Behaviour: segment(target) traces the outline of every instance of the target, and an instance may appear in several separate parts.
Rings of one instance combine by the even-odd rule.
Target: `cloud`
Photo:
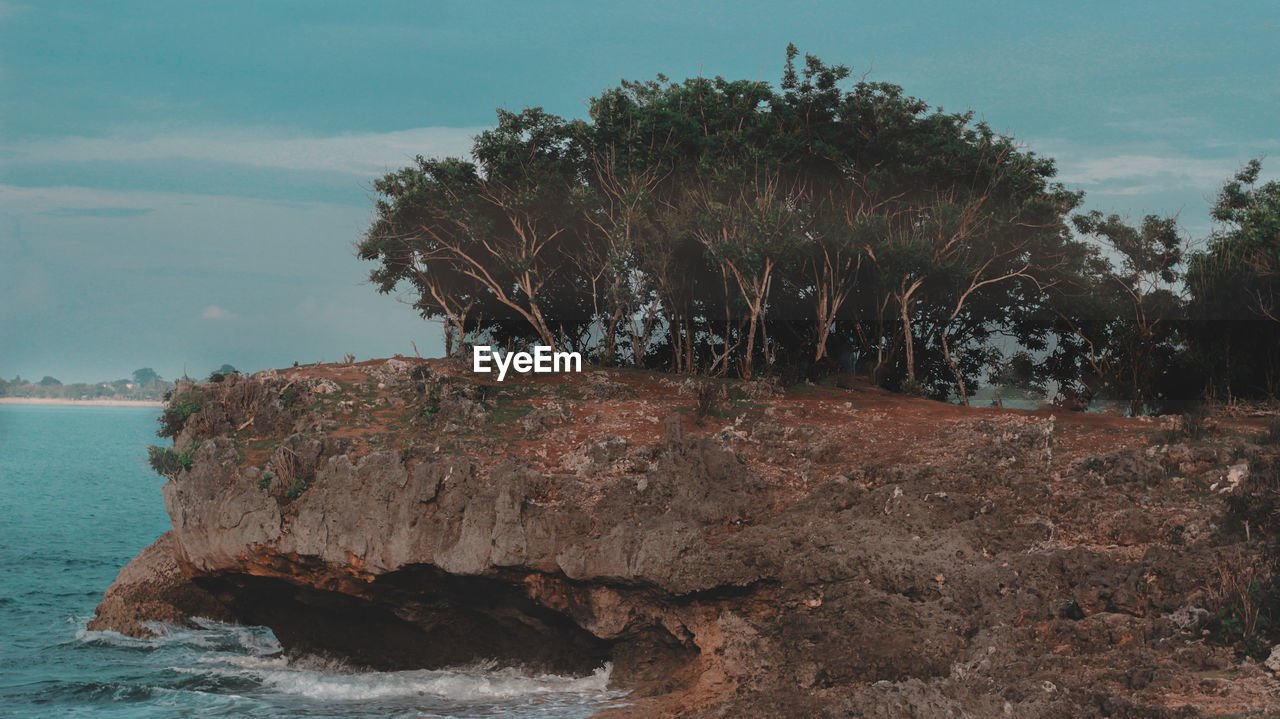
[[[152,208],[120,207],[59,207],[42,211],[40,214],[56,217],[75,218],[91,217],[96,218],[125,218],[141,216],[152,212]]]
[[[1222,183],[1239,165],[1232,160],[1219,158],[1203,159],[1178,155],[1118,154],[1112,156],[1071,159],[1060,163],[1060,180],[1069,184],[1094,185],[1109,181],[1160,178],[1166,188],[1172,185],[1204,187]]]
[[[171,192],[144,190],[119,190],[66,185],[34,187],[0,183],[0,212],[17,216],[30,215],[68,219],[103,217],[132,218],[175,211],[189,211],[200,206],[234,204],[235,210],[241,210],[243,206],[286,206],[298,209],[315,208],[329,203],[270,200],[256,200],[251,198],[229,199],[223,196],[197,193]]]
[[[202,311],[202,318],[209,320],[229,320],[236,316],[227,310],[216,305],[209,305]]]
[[[126,134],[107,137],[70,136],[53,139],[37,139],[0,146],[0,151],[10,163],[78,163],[175,160],[237,164],[255,167],[293,170],[338,172],[363,176],[374,176],[409,163],[416,156],[464,156],[469,153],[474,137],[486,128],[423,127],[382,133],[351,133],[327,136],[304,136],[271,129],[225,129],[205,131],[166,132],[148,135]]]

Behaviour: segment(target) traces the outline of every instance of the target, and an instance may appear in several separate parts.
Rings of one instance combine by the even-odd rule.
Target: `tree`
[[[1184,307],[1176,285],[1184,255],[1184,242],[1174,217],[1145,216],[1140,226],[1133,226],[1117,215],[1105,216],[1096,210],[1072,219],[1079,233],[1100,239],[1119,261],[1118,265],[1096,249],[1078,276],[1074,292],[1060,294],[1056,312],[1063,338],[1053,361],[1066,368],[1059,376],[1079,378],[1092,392],[1107,391],[1129,398],[1131,414],[1138,414],[1157,400],[1156,383],[1164,368],[1171,366],[1178,341],[1175,329]]]
[[[1238,397],[1280,395],[1280,256],[1280,184],[1274,181],[1258,185],[1261,163],[1254,159],[1222,186],[1211,213],[1221,226],[1210,236],[1206,250],[1192,254],[1187,261],[1186,284],[1189,296],[1189,311],[1183,330],[1189,344],[1189,361],[1199,376],[1208,378],[1206,392],[1212,397],[1225,397],[1229,401]]]
[[[151,368],[141,368],[134,371],[132,374],[134,382],[141,385],[145,385],[153,382],[160,381],[161,377]]]
[[[849,68],[804,56],[791,46],[780,88],[759,81],[698,78],[621,83],[589,102],[589,120],[573,123],[536,109],[499,113],[497,126],[476,139],[469,158],[426,159],[377,180],[376,218],[358,246],[359,257],[377,264],[369,276],[382,293],[408,286],[412,302],[425,318],[443,320],[447,353],[470,338],[582,348],[604,361],[746,376],[787,363],[816,364],[828,359],[833,335],[875,354],[878,375],[925,386],[936,397],[955,391],[964,399],[991,356],[985,343],[1002,332],[1031,349],[1044,347],[1049,291],[1080,251],[1064,220],[1081,198],[1053,182],[1055,166],[964,113],[943,113],[891,84],[852,80]]]
[[[1257,186],[1262,164],[1256,159],[1251,161],[1237,175],[1222,188],[1212,212],[1213,217],[1224,226],[1215,237],[1217,248],[1224,253],[1234,253],[1249,271],[1252,276],[1246,291],[1250,296],[1257,312],[1275,322],[1280,323],[1280,182],[1273,181]]]
[[[39,383],[40,385],[45,387],[62,386],[63,383],[57,379],[51,376],[44,376]]]
[[[570,194],[583,169],[580,149],[572,141],[572,126],[534,107],[517,114],[500,110],[498,126],[478,136],[472,151],[476,161],[419,159],[418,165],[384,177],[374,186],[385,198],[376,205],[379,216],[358,249],[361,258],[383,262],[370,276],[383,292],[391,292],[401,280],[409,280],[421,290],[416,304],[426,317],[445,316],[447,328],[465,338],[468,331],[485,329],[483,313],[474,322],[470,319],[478,304],[494,322],[518,317],[532,333],[516,333],[555,348],[567,337],[576,337],[589,316],[573,307],[578,283],[571,262],[580,240],[579,216],[570,203]]]

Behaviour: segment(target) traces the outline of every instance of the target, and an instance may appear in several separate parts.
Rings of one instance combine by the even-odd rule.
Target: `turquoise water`
[[[318,658],[282,659],[274,636],[264,628],[207,623],[198,629],[170,629],[159,639],[143,640],[85,630],[85,623],[120,568],[170,526],[159,491],[163,481],[145,466],[145,444],[154,443],[156,408],[0,405],[0,717],[253,717],[263,719],[282,717],[566,717],[587,717],[617,695],[604,691],[605,670],[589,678],[533,677],[478,665],[449,671],[364,672]]]

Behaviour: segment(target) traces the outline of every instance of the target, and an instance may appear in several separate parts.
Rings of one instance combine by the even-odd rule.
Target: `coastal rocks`
[[[731,427],[707,427],[673,381],[647,383],[652,395],[580,402],[569,384],[481,385],[441,363],[419,365],[385,387],[354,381],[361,369],[320,367],[202,388],[203,408],[184,427],[176,449],[192,452],[193,465],[162,488],[174,530],[127,567],[104,601],[93,627],[138,631],[149,620],[180,621],[186,613],[270,626],[289,655],[332,655],[360,668],[435,668],[483,660],[538,671],[585,674],[611,662],[613,686],[634,692],[610,716],[1172,716],[1165,699],[1198,692],[1195,672],[1243,667],[1207,636],[1218,616],[1211,590],[1226,546],[1243,555],[1260,549],[1259,534],[1226,537],[1221,508],[1247,493],[1263,472],[1260,458],[1235,495],[1204,491],[1168,478],[1178,465],[1231,456],[1230,449],[1147,451],[1038,415],[998,416],[940,405],[907,420],[873,407],[850,414],[844,394],[826,402],[815,388],[774,400],[752,399]],[[340,384],[341,393],[315,394],[316,374]],[[640,374],[619,382],[604,371],[591,384],[642,385]],[[876,456],[877,440],[917,431]]]
[[[236,617],[214,595],[190,581],[179,566],[172,532],[166,532],[125,566],[111,585],[87,626],[92,631],[114,631],[133,637],[150,637],[158,633],[148,625],[159,623],[175,626],[193,626],[192,617],[230,622]]]

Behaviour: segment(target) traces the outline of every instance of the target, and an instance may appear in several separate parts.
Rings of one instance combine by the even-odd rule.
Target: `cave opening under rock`
[[[453,575],[423,564],[384,575],[352,592],[349,581],[339,591],[275,576],[225,574],[195,578],[196,583],[213,593],[242,623],[269,626],[290,656],[315,655],[342,659],[354,665],[378,670],[435,669],[487,661],[537,672],[585,676],[609,662],[621,661],[623,674],[639,674],[652,681],[687,664],[698,651],[655,627],[610,640],[596,637],[566,615],[530,600],[519,583],[490,577]]]

